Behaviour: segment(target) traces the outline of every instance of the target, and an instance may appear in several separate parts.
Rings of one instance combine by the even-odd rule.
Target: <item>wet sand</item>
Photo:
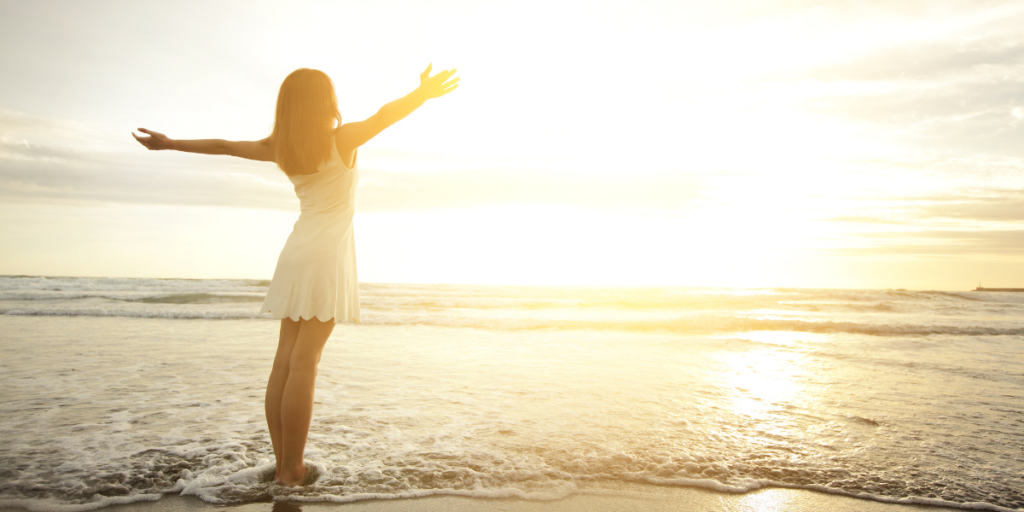
[[[927,512],[953,511],[962,509],[923,505],[888,503],[798,489],[764,489],[744,494],[728,494],[700,489],[634,485],[612,494],[580,494],[557,500],[544,501],[503,498],[490,499],[456,496],[432,496],[420,498],[390,499],[372,499],[343,503],[307,503],[288,501],[253,503],[229,506],[208,504],[194,497],[164,496],[159,501],[117,505],[101,509],[110,512],[180,512],[217,509],[235,512],[510,512],[752,512]],[[0,508],[0,512],[15,512],[23,509]]]

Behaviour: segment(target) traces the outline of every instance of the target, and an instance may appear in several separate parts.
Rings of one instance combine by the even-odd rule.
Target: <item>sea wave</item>
[[[151,293],[128,292],[123,293],[66,291],[30,290],[32,291],[0,292],[0,300],[13,301],[59,300],[68,301],[77,301],[93,299],[103,299],[117,301],[148,303],[191,304],[204,304],[234,302],[262,302],[265,296],[263,292],[236,293],[226,292],[196,292],[174,293],[161,292]]]
[[[417,296],[363,291],[360,302],[364,309],[400,313],[437,312],[458,314],[460,310],[473,310],[493,316],[504,316],[506,311],[521,312],[574,311],[584,315],[606,311],[648,313],[664,316],[673,312],[739,313],[756,314],[772,310],[822,315],[830,313],[879,314],[890,316],[932,314],[955,317],[978,315],[993,315],[1003,317],[1019,317],[1024,311],[1020,304],[993,301],[949,302],[922,304],[895,301],[852,301],[737,299],[730,302],[722,300],[709,301],[663,302],[653,299],[640,300],[635,298],[537,297],[503,297],[466,294],[432,295],[417,291]],[[114,305],[100,303],[104,301],[145,304],[232,304],[243,305],[264,301],[265,289],[197,290],[168,290],[162,289],[117,291],[103,290],[24,289],[0,291],[0,300],[24,304],[2,304],[10,309],[33,310],[32,302],[49,302],[47,310],[63,305],[65,311],[85,311],[91,306],[108,311],[119,309]],[[182,318],[222,316],[215,311],[199,316],[185,314]],[[125,316],[146,316],[141,312],[125,312]],[[166,313],[158,313],[154,316],[169,317]],[[100,313],[105,317],[112,313]]]
[[[968,307],[980,303],[1000,303],[1007,306],[1024,306],[1024,294],[1005,292],[898,290],[792,289],[746,289],[663,287],[560,287],[514,286],[388,284],[360,283],[360,290],[366,305],[379,307],[462,308],[484,309],[503,308],[529,309],[571,307],[578,308],[656,309],[745,309],[771,307],[813,310],[839,309],[903,312],[923,307]],[[185,303],[191,295],[195,301],[202,301],[205,295],[238,295],[243,302],[248,295],[266,294],[269,281],[250,279],[196,279],[0,276],[0,300],[77,299],[103,297],[119,300],[143,296],[155,298],[173,296]]]
[[[367,314],[363,323],[374,324],[410,324],[524,330],[555,329],[577,329],[643,332],[708,333],[758,331],[784,331],[818,333],[849,333],[882,336],[965,335],[1024,335],[1024,326],[999,327],[983,325],[963,325],[879,324],[848,322],[769,319],[740,316],[704,315],[668,320],[611,321],[557,320],[530,318],[478,318],[447,315],[423,315]]]
[[[219,290],[224,291],[244,289],[265,291],[270,281],[245,279],[179,279],[157,278],[118,278],[23,276],[0,276],[0,291],[50,290],[55,291],[145,291],[156,290],[179,291],[208,291]]]
[[[338,465],[312,460],[322,476],[316,483],[298,489],[273,485],[274,464],[236,442],[189,452],[179,449],[147,449],[129,456],[124,467],[77,481],[73,487],[26,477],[7,481],[0,507],[16,507],[38,512],[82,512],[115,505],[158,500],[164,494],[195,496],[210,504],[227,505],[280,499],[311,503],[347,503],[368,500],[450,495],[481,498],[514,498],[530,500],[562,499],[575,494],[623,494],[614,484],[643,484],[704,489],[729,494],[742,494],[765,488],[800,489],[889,503],[940,506],[958,509],[1015,512],[1024,496],[1006,487],[998,503],[967,500],[987,497],[977,491],[964,495],[941,480],[927,486],[934,497],[916,495],[903,480],[872,474],[854,474],[841,468],[788,466],[780,461],[760,460],[737,461],[680,454],[601,453],[597,454],[543,454],[535,458],[493,453],[418,453],[391,457],[383,464],[352,464]]]
[[[826,334],[843,333],[879,336],[918,336],[941,335],[968,336],[1024,336],[1024,326],[1017,322],[1000,325],[938,325],[899,323],[869,323],[760,318],[745,316],[713,315],[697,315],[672,319],[614,321],[555,319],[524,317],[485,317],[444,314],[364,311],[361,323],[369,325],[418,325],[506,330],[588,330],[640,332],[688,333],[699,334],[762,331],[782,331]],[[135,309],[92,307],[39,307],[16,306],[0,308],[0,315],[73,317],[78,316],[153,318],[170,319],[271,319],[270,315],[250,309],[240,310],[225,310],[194,308],[176,309]],[[167,305],[180,304],[170,300]]]

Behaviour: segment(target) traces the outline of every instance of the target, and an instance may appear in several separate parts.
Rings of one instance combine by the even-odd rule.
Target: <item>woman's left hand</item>
[[[174,141],[165,135],[161,133],[145,129],[146,128],[139,128],[138,130],[150,136],[147,137],[140,137],[133,132],[132,133],[133,137],[141,144],[150,150],[161,150],[174,149],[173,146]]]
[[[445,70],[431,77],[429,74],[432,68],[431,63],[420,76],[421,82],[418,90],[428,98],[437,98],[446,94],[454,90],[458,87],[459,78],[451,78],[458,69]]]

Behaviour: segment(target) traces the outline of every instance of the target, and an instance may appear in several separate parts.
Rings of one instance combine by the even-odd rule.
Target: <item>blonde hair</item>
[[[277,165],[288,175],[307,174],[315,173],[318,165],[330,155],[333,129],[341,124],[333,82],[324,72],[315,69],[301,68],[289,74],[281,85],[277,102],[274,128],[271,137]]]

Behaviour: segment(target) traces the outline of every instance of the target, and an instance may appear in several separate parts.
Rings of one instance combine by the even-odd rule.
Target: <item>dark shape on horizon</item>
[[[984,292],[1024,292],[1024,288],[983,288],[979,282],[979,286],[973,291]]]

